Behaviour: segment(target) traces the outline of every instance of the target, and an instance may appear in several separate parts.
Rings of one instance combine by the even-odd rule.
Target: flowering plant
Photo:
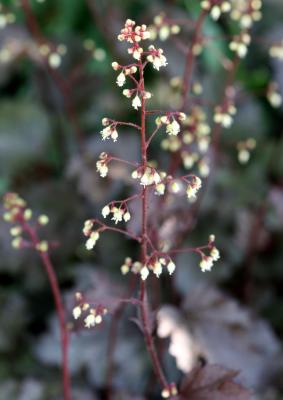
[[[46,226],[49,221],[49,217],[43,214],[34,219],[33,212],[27,205],[26,201],[15,193],[7,193],[4,198],[4,207],[6,210],[3,216],[4,220],[14,225],[10,230],[12,238],[12,246],[16,249],[30,248],[38,252],[40,258],[47,275],[53,296],[59,322],[62,359],[62,376],[64,400],[71,400],[70,383],[70,376],[68,364],[69,333],[67,328],[65,311],[57,278],[54,268],[49,255],[49,250],[57,244],[45,240],[41,240],[38,231],[42,227]]]
[[[95,166],[100,177],[107,179],[114,163],[121,163],[128,168],[132,191],[127,198],[109,201],[101,210],[102,219],[96,218],[86,220],[83,230],[86,239],[86,249],[92,251],[99,240],[107,231],[122,234],[136,243],[139,254],[128,254],[120,268],[122,275],[129,276],[139,287],[138,296],[131,290],[132,298],[116,301],[122,304],[129,302],[138,308],[138,324],[142,331],[155,374],[159,381],[163,398],[176,397],[181,392],[176,383],[170,383],[164,372],[155,343],[153,330],[155,319],[152,310],[158,308],[152,302],[151,282],[158,287],[160,280],[156,279],[165,275],[165,279],[172,275],[178,267],[178,254],[193,252],[199,257],[199,267],[202,272],[210,271],[220,256],[213,234],[209,235],[207,243],[196,247],[183,247],[182,243],[194,225],[193,221],[213,166],[217,161],[220,134],[223,129],[229,129],[233,124],[237,111],[236,107],[240,88],[234,84],[236,70],[239,63],[246,55],[250,47],[252,24],[261,18],[261,0],[236,1],[210,0],[201,2],[201,11],[196,21],[192,21],[194,29],[190,46],[179,46],[185,52],[185,66],[183,78],[173,78],[171,84],[179,89],[179,104],[166,111],[150,108],[153,95],[148,89],[146,82],[147,69],[162,70],[169,63],[163,50],[150,42],[156,35],[163,41],[171,34],[176,35],[181,31],[180,24],[162,14],[156,17],[152,26],[136,25],[134,21],[127,20],[117,39],[129,45],[128,53],[132,58],[128,65],[122,65],[116,61],[111,63],[116,75],[116,82],[122,93],[131,103],[131,108],[136,118],[132,121],[119,121],[106,116],[102,120],[101,139],[122,147],[125,142],[122,129],[126,128],[137,134],[140,153],[139,159],[130,160],[116,157],[114,149],[111,153],[101,152]],[[49,221],[46,216],[40,216],[33,224],[31,220],[32,215],[25,202],[16,195],[9,193],[4,200],[8,211],[5,215],[6,220],[16,224],[11,230],[13,248],[29,247],[38,252],[49,277],[59,317],[62,341],[64,396],[66,400],[70,398],[70,386],[67,362],[68,334],[60,293],[49,255],[52,244],[39,239],[38,229]],[[227,50],[232,57],[223,57],[221,61],[227,74],[222,100],[212,102],[212,129],[209,122],[210,117],[204,105],[206,100],[198,97],[202,92],[202,86],[193,80],[194,63],[209,41],[216,39],[201,33],[205,18],[210,16],[217,21],[223,14],[229,16],[240,27],[235,34],[229,36]],[[85,293],[77,292],[75,296],[75,305],[72,309],[74,319],[80,321],[88,329],[101,325],[105,317],[114,322],[121,309],[112,313],[103,302],[94,303],[86,298]],[[253,138],[238,142],[239,162],[246,163],[257,143]],[[278,108],[282,102],[277,82],[270,82],[267,89],[267,97],[271,105]],[[161,148],[169,153],[165,164],[159,165],[157,161],[151,159],[152,146],[160,138]],[[180,237],[174,233],[164,239],[161,230],[168,218],[167,209],[174,217],[174,225],[179,228]],[[282,43],[276,43],[270,49],[270,56],[282,59]],[[59,68],[58,58],[48,55],[48,68],[53,72]],[[183,208],[173,208],[176,202],[182,202]],[[73,115],[73,107],[68,106],[69,114]]]
[[[132,233],[125,225],[124,229],[106,224],[98,219],[90,219],[85,222],[83,233],[87,237],[86,246],[88,250],[92,249],[102,233],[108,230],[118,232],[126,235],[139,243],[141,256],[139,260],[134,261],[128,256],[121,268],[122,274],[132,273],[140,277],[139,302],[142,328],[148,352],[151,358],[154,370],[162,388],[162,397],[167,398],[177,395],[176,384],[169,384],[163,372],[155,347],[154,342],[149,326],[149,306],[147,302],[146,279],[152,274],[159,278],[166,268],[170,276],[175,270],[176,266],[174,260],[176,254],[186,252],[194,252],[200,255],[200,267],[203,272],[211,270],[213,263],[219,259],[219,252],[214,243],[215,239],[214,235],[210,236],[207,244],[196,248],[172,248],[173,242],[164,243],[152,237],[152,228],[149,216],[151,212],[150,196],[153,194],[157,196],[164,196],[167,192],[175,194],[181,192],[185,192],[189,201],[194,201],[202,185],[201,179],[192,173],[180,176],[173,176],[157,168],[149,159],[150,144],[158,133],[165,127],[165,133],[169,138],[177,136],[184,125],[190,121],[184,112],[151,110],[146,106],[152,95],[146,88],[144,74],[146,67],[152,65],[157,71],[168,64],[162,49],[151,45],[145,50],[143,42],[150,38],[150,33],[145,25],[137,25],[129,18],[118,36],[118,40],[129,44],[128,53],[133,56],[134,61],[127,65],[122,65],[115,61],[112,65],[113,69],[119,73],[116,81],[118,86],[122,87],[128,82],[132,82],[133,87],[124,89],[123,94],[128,98],[132,98],[132,107],[138,112],[137,123],[118,121],[105,117],[102,121],[103,128],[101,132],[102,140],[124,141],[117,129],[125,125],[138,132],[140,140],[140,160],[130,162],[102,152],[96,165],[101,177],[106,178],[109,169],[109,165],[112,161],[125,163],[132,168],[132,177],[137,183],[137,193],[123,200],[116,201],[114,200],[104,206],[101,213],[104,218],[110,217],[116,224],[122,222],[127,223],[132,217],[129,203],[138,202],[141,209],[141,221],[137,234]],[[147,121],[152,115],[156,115],[156,127],[152,133],[148,133]],[[95,324],[95,317],[91,318],[94,324],[90,324],[89,315],[85,319],[85,326],[89,327]],[[76,318],[80,315],[76,306],[73,313]]]

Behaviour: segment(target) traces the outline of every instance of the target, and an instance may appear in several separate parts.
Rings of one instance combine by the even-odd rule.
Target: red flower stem
[[[121,299],[118,307],[115,311],[113,315],[109,329],[109,333],[107,350],[106,385],[107,392],[106,394],[107,400],[112,400],[112,386],[114,367],[114,355],[117,342],[119,326],[119,323],[121,319],[126,306],[133,303],[131,299],[127,299],[123,300]],[[136,284],[136,276],[132,275],[129,285],[127,297],[130,297],[134,291]],[[138,301],[137,299],[134,300]]]
[[[189,247],[185,248],[175,249],[170,250],[165,254],[177,254],[193,252],[197,253],[201,253],[203,251],[201,250],[211,249],[212,247],[212,245],[208,244],[203,246],[202,246],[194,248],[195,247]]]
[[[117,124],[115,125],[123,126],[121,125],[125,126],[129,126],[134,128],[138,130],[141,130],[141,127],[138,125],[133,123],[127,122],[115,122],[115,121],[113,122]]]
[[[134,200],[142,196],[140,194],[136,194],[134,195],[129,197],[125,199],[121,200],[110,201],[108,204],[108,206],[112,204],[124,204]]]
[[[98,230],[104,231],[108,230],[109,231],[117,232],[125,235],[136,241],[141,242],[141,238],[140,237],[135,235],[128,231],[118,228],[109,226],[105,224],[98,220],[95,220],[93,221],[102,227]]]
[[[200,36],[201,31],[207,12],[206,10],[203,10],[200,14],[196,22],[194,35],[193,38],[191,45],[189,48],[186,58],[186,62],[183,76],[182,95],[182,108],[181,106],[182,111],[186,108],[186,104],[188,95],[190,88],[192,76],[195,57],[194,50],[195,45],[198,43]]]
[[[70,375],[68,365],[69,334],[66,326],[65,319],[65,312],[62,300],[59,286],[57,278],[51,261],[48,252],[39,251],[40,258],[47,274],[51,288],[54,299],[57,314],[59,322],[61,342],[62,362],[62,380],[63,386],[64,400],[71,400],[71,390]],[[22,223],[24,229],[30,237],[34,248],[38,246],[40,242],[35,230],[31,227],[24,221]]]
[[[121,318],[126,304],[124,303],[119,305],[119,307],[114,313],[112,317],[109,329],[109,333],[107,353],[107,360],[106,383],[106,388],[107,392],[106,394],[107,400],[112,400],[112,386],[114,367],[114,355],[118,336],[118,332],[119,324]]]
[[[162,387],[163,388],[167,388],[168,384],[164,374],[161,367],[157,354],[153,340],[149,325],[147,310],[146,297],[146,288],[145,281],[141,280],[140,289],[141,312],[141,316],[143,328],[143,331],[148,352],[151,358],[153,365],[154,370],[157,377]]]
[[[141,315],[141,319],[147,350],[151,358],[155,373],[163,389],[169,386],[168,385],[158,358],[149,324],[146,289],[145,281],[141,280],[140,285],[140,299],[141,303],[140,307]],[[141,253],[142,263],[145,264],[147,259],[147,251],[148,237],[147,233],[148,217],[148,210],[147,187],[144,186],[141,193],[142,199],[142,226],[141,249]],[[145,169],[147,165],[147,153],[146,130],[145,122],[146,118],[145,100],[142,95],[141,106],[141,157],[142,167]],[[143,93],[145,89],[144,85],[143,66],[141,60],[139,64],[140,84],[139,82],[141,92]]]
[[[131,75],[128,75],[131,80],[132,78],[132,80],[138,87],[138,82],[133,75],[129,74]]]
[[[107,162],[111,162],[112,160],[115,161],[123,163],[134,167],[138,167],[139,165],[138,163],[134,163],[130,161],[124,160],[114,156],[109,156],[108,160],[107,161]]]
[[[151,142],[161,127],[161,125],[158,125],[149,138],[146,143],[146,148],[148,148]]]
[[[68,358],[69,338],[69,334],[66,326],[63,306],[59,287],[56,275],[52,264],[49,257],[48,253],[40,252],[40,256],[45,268],[46,272],[48,276],[54,299],[56,307],[58,317],[60,325],[61,344],[62,352],[63,385],[64,395],[64,400],[71,400],[71,391],[70,376],[68,366]]]

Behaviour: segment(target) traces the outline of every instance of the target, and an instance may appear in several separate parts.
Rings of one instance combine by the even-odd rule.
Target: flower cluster
[[[184,167],[189,170],[193,168],[196,165],[201,176],[206,177],[209,172],[209,168],[207,160],[205,156],[208,150],[210,141],[210,128],[206,120],[206,112],[199,106],[192,107],[190,115],[185,118],[182,122],[183,130],[182,135],[174,136],[169,136],[162,141],[161,145],[163,149],[173,152],[180,151]]]
[[[161,172],[157,172],[156,169],[150,166],[145,167],[147,168],[141,167],[140,167],[132,172],[132,178],[135,179],[139,179],[142,186],[149,186],[156,185],[160,184],[162,180],[166,177],[166,173]]]
[[[14,23],[16,19],[15,14],[14,14],[10,12],[6,12],[2,7],[0,3],[0,29],[2,29],[6,27],[8,25]]]
[[[220,255],[219,251],[215,246],[214,244],[215,240],[215,236],[210,234],[208,247],[210,251],[209,255],[204,254],[201,250],[200,252],[201,256],[202,257],[199,265],[203,273],[204,272],[209,271],[212,269],[214,262],[215,262],[220,259]]]
[[[127,51],[139,62],[141,62],[143,56],[146,56],[146,61],[152,64],[155,69],[158,70],[162,67],[167,65],[167,61],[162,49],[157,49],[151,44],[146,52],[140,45],[141,40],[149,39],[150,35],[149,31],[147,29],[146,25],[136,26],[134,21],[128,19],[125,24],[125,25],[118,36],[119,41],[127,41],[133,45]],[[133,82],[138,83],[134,76],[138,69],[138,64],[133,64],[126,66],[122,66],[116,61],[112,63],[113,70],[120,71],[116,81],[117,85],[121,87],[125,84],[127,75],[129,76]],[[152,95],[150,92],[146,91],[138,84],[136,88],[132,89],[124,89],[122,94],[128,98],[132,98],[132,107],[137,110],[142,106],[142,99],[150,99]],[[111,129],[106,129],[105,135],[106,137],[111,136]]]
[[[137,110],[141,107],[142,103],[141,104],[141,99],[150,99],[151,97],[151,93],[147,91],[138,89],[124,89],[123,91],[123,95],[128,98],[130,98],[135,94],[134,98],[133,96],[132,104],[133,108]]]
[[[200,189],[202,185],[201,179],[195,175],[185,175],[178,178],[174,178],[166,174],[166,172],[157,172],[156,169],[150,166],[145,167],[147,168],[140,167],[132,173],[132,178],[140,180],[140,184],[144,186],[153,186],[155,190],[155,195],[164,195],[167,185],[169,186],[170,192],[174,193],[178,193],[183,189],[184,181],[187,185],[186,193],[189,200],[195,200],[196,195]]]
[[[101,131],[102,139],[103,140],[110,139],[110,138],[115,142],[117,141],[118,137],[118,133],[116,128],[117,124],[117,123],[107,118],[103,118],[102,123],[103,127],[104,126],[106,127]]]
[[[127,66],[124,67],[117,63],[118,62],[113,62],[112,64],[112,68],[117,71],[120,70],[122,70],[121,71],[117,77],[116,84],[120,87],[124,86],[126,79],[127,76],[131,77],[133,75],[137,72],[137,68],[135,65]]]
[[[107,205],[103,207],[102,211],[102,215],[105,219],[111,212],[112,216],[112,220],[117,224],[119,222],[123,221],[127,222],[130,220],[131,216],[130,212],[129,212],[125,202],[121,202],[118,207],[116,206],[114,202],[112,202],[111,205]]]
[[[5,221],[15,224],[10,230],[10,233],[12,237],[12,247],[16,249],[27,247],[34,247],[38,251],[43,252],[47,252],[49,248],[48,242],[44,240],[33,244],[30,238],[25,238],[22,236],[26,233],[30,233],[35,228],[40,226],[44,226],[48,224],[49,220],[47,216],[43,214],[38,216],[34,224],[34,227],[31,224],[31,220],[33,216],[33,213],[31,209],[27,207],[27,204],[25,200],[21,198],[18,194],[14,193],[7,193],[4,198],[4,207],[7,211],[4,213],[3,217]]]
[[[236,113],[236,108],[232,102],[229,102],[227,105],[223,106],[216,106],[214,112],[214,122],[221,125],[225,128],[230,128],[233,123],[234,117]]]
[[[25,200],[20,197],[17,193],[7,193],[4,198],[4,208],[8,211],[4,213],[4,220],[9,221],[7,222],[12,222],[16,221],[19,217],[20,215],[24,215],[24,220],[30,220],[32,216],[32,212],[31,210],[26,208],[27,205]]]
[[[126,258],[123,265],[121,267],[121,271],[123,275],[127,274],[130,271],[135,274],[140,274],[142,280],[146,280],[151,271],[157,278],[159,278],[165,267],[171,276],[175,270],[176,266],[175,264],[169,256],[164,256],[158,257],[154,255],[148,258],[148,262],[144,265],[138,261],[133,262],[131,258],[129,257]]]
[[[107,314],[108,310],[103,306],[102,305],[92,306],[87,302],[84,300],[83,295],[79,292],[77,292],[75,296],[75,297],[77,304],[73,309],[72,312],[74,319],[77,320],[83,317],[84,319],[84,326],[87,328],[91,328],[102,323],[103,319],[103,316]]]
[[[118,40],[121,41],[126,41],[132,45],[133,46],[128,49],[128,53],[133,55],[133,56],[136,60],[140,60],[141,59],[141,55],[143,52],[143,48],[138,44],[143,40],[145,40],[150,38],[150,33],[147,29],[146,25],[136,26],[135,22],[129,19],[127,19],[124,27],[118,36]]]
[[[232,20],[239,22],[240,27],[244,28],[244,29],[252,27],[253,23],[259,21],[262,17],[261,9],[262,7],[262,0],[231,0],[231,9],[230,16]]]
[[[170,20],[166,17],[165,13],[162,12],[154,17],[153,25],[149,26],[150,35],[150,39],[152,40],[156,40],[157,36],[158,36],[161,41],[164,41],[168,39],[171,35],[175,35],[180,33],[180,26],[174,22],[170,22]]]
[[[205,10],[209,11],[211,15],[214,20],[218,20],[222,14],[223,13],[227,13],[231,11],[231,4],[229,1],[225,0],[224,1],[220,0],[203,0],[201,3],[201,7]]]
[[[163,123],[166,127],[166,133],[170,136],[177,136],[179,133],[181,129],[180,123],[176,120],[176,118],[181,122],[185,121],[186,117],[185,113],[179,112],[170,112],[172,113],[167,113],[167,114],[160,117],[157,117],[155,122],[157,126],[161,126]]]
[[[132,44],[136,42],[140,42],[142,40],[149,39],[150,35],[147,29],[146,25],[138,26],[139,25],[135,26],[136,25],[135,21],[131,20],[132,19],[127,19],[125,23],[125,24],[124,28],[122,28],[120,33],[118,36],[118,40],[121,41],[126,41]]]
[[[220,257],[219,252],[217,248],[213,248],[209,256],[204,255],[200,263],[200,267],[203,273],[204,272],[209,271],[212,269],[213,265],[213,263],[219,259]]]
[[[156,49],[154,45],[150,45],[148,48],[148,52],[147,59],[148,62],[152,63],[154,68],[159,71],[160,67],[165,67],[167,64],[167,62],[166,58],[163,54],[163,50],[159,48],[160,49]]]
[[[85,245],[86,245],[87,250],[91,250],[94,247],[100,236],[100,234],[99,232],[103,229],[93,230],[94,225],[94,221],[92,220],[88,220],[84,222],[83,234],[88,238]]]
[[[107,164],[108,160],[108,156],[107,153],[103,152],[102,152],[99,157],[99,159],[96,163],[97,170],[99,173],[101,177],[106,177],[108,173],[109,168],[108,168]]]
[[[138,261],[133,262],[133,260],[129,257],[127,257],[124,262],[124,263],[121,267],[121,272],[124,276],[125,275],[130,271],[136,274],[140,272],[142,268],[142,263]]]
[[[248,50],[248,46],[249,46],[251,41],[251,37],[248,33],[244,32],[239,35],[235,36],[229,45],[229,48],[233,51],[239,56],[237,57],[244,58],[247,54]]]
[[[170,175],[162,183],[164,187],[165,188],[159,189],[157,184],[156,190],[156,194],[164,194],[165,189],[167,184],[169,187],[170,192],[175,194],[178,193],[183,192],[185,191],[184,186],[185,183],[187,185],[186,192],[187,197],[190,201],[194,201],[196,198],[196,196],[202,185],[202,181],[201,180],[198,176],[194,175],[186,175],[176,179],[177,178],[173,179]],[[163,193],[158,193],[159,190],[163,190]]]

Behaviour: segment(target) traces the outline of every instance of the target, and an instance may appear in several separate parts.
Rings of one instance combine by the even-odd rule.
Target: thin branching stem
[[[45,58],[42,58],[45,67],[48,74],[51,78],[56,86],[61,95],[63,99],[65,111],[75,134],[78,144],[80,152],[84,150],[84,134],[80,125],[76,109],[73,102],[71,94],[71,86],[68,81],[57,71],[50,67],[48,63]],[[31,34],[33,39],[38,46],[46,42],[46,41],[40,29],[40,27],[34,14],[30,4],[30,0],[20,0],[22,9],[24,13],[28,29]]]
[[[61,351],[62,353],[62,378],[63,386],[64,400],[71,400],[71,386],[69,369],[68,364],[69,337],[69,333],[66,325],[65,318],[65,312],[60,290],[56,274],[52,263],[48,253],[49,252],[39,251],[40,258],[47,274],[52,292],[54,300],[60,328]],[[23,229],[26,231],[30,238],[33,246],[35,249],[40,244],[40,240],[35,229],[34,229],[27,223],[26,223],[23,218],[22,223]]]

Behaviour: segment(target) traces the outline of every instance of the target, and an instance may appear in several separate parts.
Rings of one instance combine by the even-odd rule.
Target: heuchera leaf
[[[180,399],[197,400],[247,400],[251,399],[251,392],[235,381],[236,376],[239,375],[237,371],[227,369],[218,365],[212,364],[201,367],[196,367],[185,377],[180,392]]]

